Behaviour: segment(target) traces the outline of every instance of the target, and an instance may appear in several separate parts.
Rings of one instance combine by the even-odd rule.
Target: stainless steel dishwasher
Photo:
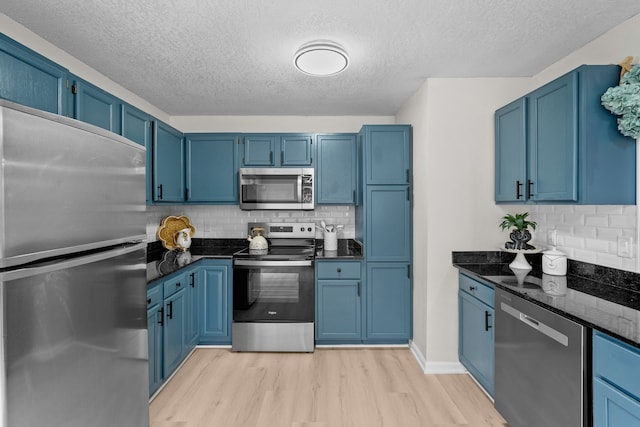
[[[497,287],[495,293],[495,406],[511,427],[581,427],[589,425],[586,385],[588,372],[585,347],[587,332],[585,327]]]

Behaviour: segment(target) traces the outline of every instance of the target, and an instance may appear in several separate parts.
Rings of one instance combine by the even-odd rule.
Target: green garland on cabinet
[[[601,97],[602,105],[614,114],[621,116],[617,120],[619,130],[623,135],[638,139],[640,138],[640,64],[631,65],[629,56],[626,63],[620,64],[623,68],[619,85],[608,89]]]

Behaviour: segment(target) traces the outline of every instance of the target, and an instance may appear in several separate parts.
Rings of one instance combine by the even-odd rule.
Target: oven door
[[[314,269],[312,260],[290,261],[276,261],[241,259],[235,259],[233,270],[233,322],[313,322],[315,314],[314,289]]]

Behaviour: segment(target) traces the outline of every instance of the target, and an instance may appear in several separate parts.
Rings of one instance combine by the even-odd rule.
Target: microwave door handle
[[[302,191],[303,179],[302,174],[298,174],[297,179],[297,202],[302,203]]]

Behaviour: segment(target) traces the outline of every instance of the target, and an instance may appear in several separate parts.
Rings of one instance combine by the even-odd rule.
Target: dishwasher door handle
[[[501,301],[500,307],[504,312],[521,321],[521,322],[545,335],[566,347],[569,345],[569,340],[567,336],[559,331],[550,327],[547,325],[523,313],[509,305]]]

